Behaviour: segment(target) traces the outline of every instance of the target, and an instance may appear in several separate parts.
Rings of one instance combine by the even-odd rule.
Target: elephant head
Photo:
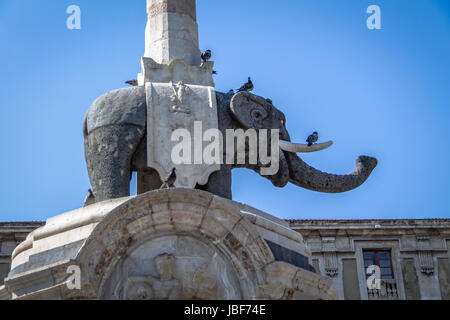
[[[256,130],[267,129],[279,129],[279,169],[277,173],[270,176],[266,176],[276,187],[283,187],[289,182],[304,188],[315,191],[329,193],[338,193],[352,190],[363,184],[377,165],[377,159],[366,156],[361,156],[356,159],[356,169],[352,172],[346,175],[338,175],[326,173],[318,170],[310,166],[301,159],[297,154],[297,152],[301,153],[319,151],[331,146],[332,142],[328,142],[311,146],[291,142],[289,134],[286,128],[286,119],[283,113],[273,106],[270,100],[246,92],[242,92],[233,96],[229,102],[227,98],[222,103],[229,104],[230,113],[232,118],[243,128],[248,129],[252,128]],[[261,164],[256,165],[235,165],[232,167],[246,167],[259,172],[261,168]]]

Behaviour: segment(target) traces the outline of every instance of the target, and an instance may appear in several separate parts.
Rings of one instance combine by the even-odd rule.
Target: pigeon
[[[234,90],[232,89],[230,89],[227,94],[228,95],[234,95]]]
[[[238,92],[244,92],[242,91],[248,92],[252,91],[254,88],[254,86],[252,82],[250,77],[248,77],[248,82],[243,85],[242,87],[238,89]]]
[[[133,86],[138,86],[138,81],[136,80],[128,80],[130,81],[126,81],[125,83],[130,85]]]
[[[213,75],[217,75],[218,74],[217,71],[213,70],[212,73]]]
[[[207,62],[211,57],[211,50],[207,50],[201,54],[201,59],[204,61],[202,62]]]
[[[171,172],[167,178],[164,182],[161,187],[161,189],[167,188],[171,188],[174,187],[174,184],[176,180],[176,168],[173,168]]]
[[[86,207],[90,205],[95,203],[95,197],[93,192],[90,188],[88,191],[87,197],[86,195],[84,202],[84,207]]]
[[[308,146],[311,146],[318,141],[318,134],[317,132],[313,132],[313,134],[312,134],[307,138],[306,142],[308,142]]]

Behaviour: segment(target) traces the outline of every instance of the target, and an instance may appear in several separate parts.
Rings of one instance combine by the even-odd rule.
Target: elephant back
[[[101,127],[113,125],[123,125],[125,124],[145,127],[146,123],[146,101],[145,88],[141,86],[137,86],[135,87],[123,88],[111,91],[103,95],[96,99],[89,109],[86,115],[85,127],[85,132],[88,134],[94,130]]]

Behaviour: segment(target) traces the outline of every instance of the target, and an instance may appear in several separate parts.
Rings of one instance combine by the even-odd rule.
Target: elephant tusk
[[[281,140],[279,142],[280,148],[281,150],[289,152],[298,153],[304,153],[315,152],[323,150],[331,146],[334,142],[330,141],[324,143],[314,144],[310,146],[309,146],[305,144],[298,144],[287,141]]]

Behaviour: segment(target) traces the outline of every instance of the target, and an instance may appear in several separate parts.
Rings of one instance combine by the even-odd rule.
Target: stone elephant
[[[146,135],[147,127],[147,112],[145,86],[135,86],[111,91],[99,97],[88,110],[85,118],[83,130],[84,134],[85,154],[90,181],[93,187],[96,202],[104,200],[129,196],[132,172],[137,172],[149,181],[147,191],[160,188],[162,182],[156,171],[147,167]],[[306,164],[296,153],[303,151],[304,145],[291,143],[284,114],[272,105],[270,100],[245,92],[236,95],[216,92],[219,126],[220,131],[225,135],[226,129],[279,129],[280,145],[278,174],[266,176],[276,187],[283,187],[290,182],[298,186],[318,192],[335,193],[348,191],[359,187],[368,177],[377,164],[377,159],[366,156],[359,156],[356,161],[356,169],[348,175],[335,175],[322,172]],[[213,172],[206,185],[197,185],[198,189],[205,190],[225,198],[231,199],[231,169],[239,167],[245,167],[260,173],[261,164],[239,164],[233,165],[223,164],[220,171]],[[236,103],[230,103],[238,95],[242,98]]]

